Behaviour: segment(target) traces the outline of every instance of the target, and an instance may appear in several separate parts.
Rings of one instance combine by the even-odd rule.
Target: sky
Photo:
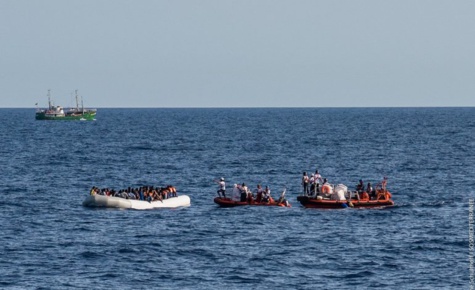
[[[330,0],[326,1],[240,0],[187,0],[125,0],[0,0],[0,108],[46,106],[48,89],[56,105],[71,106],[76,88],[86,107],[271,107],[410,107],[475,106],[475,0],[442,1],[438,0]]]

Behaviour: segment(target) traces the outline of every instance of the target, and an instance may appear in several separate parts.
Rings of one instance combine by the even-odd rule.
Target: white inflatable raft
[[[103,207],[116,208],[135,209],[142,210],[146,209],[165,208],[173,208],[180,207],[189,206],[191,202],[189,197],[185,195],[181,195],[177,197],[173,197],[166,199],[162,201],[155,201],[151,202],[139,200],[129,199],[99,195],[90,195],[83,201],[83,206],[88,207]]]

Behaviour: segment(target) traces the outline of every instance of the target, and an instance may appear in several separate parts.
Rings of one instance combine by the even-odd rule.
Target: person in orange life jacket
[[[366,201],[370,199],[369,194],[367,192],[363,191],[359,196],[360,200],[366,200]]]

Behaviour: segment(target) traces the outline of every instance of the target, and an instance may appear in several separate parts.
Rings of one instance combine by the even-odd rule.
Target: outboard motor
[[[348,190],[348,187],[342,184],[338,184],[335,188],[334,191],[334,195],[336,195],[334,199],[339,200],[346,200],[345,196]]]

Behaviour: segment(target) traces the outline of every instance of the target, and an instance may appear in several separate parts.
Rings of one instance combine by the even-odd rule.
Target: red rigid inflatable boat
[[[253,200],[244,202],[232,200],[233,199],[229,198],[216,197],[215,199],[214,197],[214,202],[222,207],[226,207],[247,206],[276,206],[287,207],[291,207],[290,203],[281,202],[281,203],[272,200],[269,202],[257,202]]]

